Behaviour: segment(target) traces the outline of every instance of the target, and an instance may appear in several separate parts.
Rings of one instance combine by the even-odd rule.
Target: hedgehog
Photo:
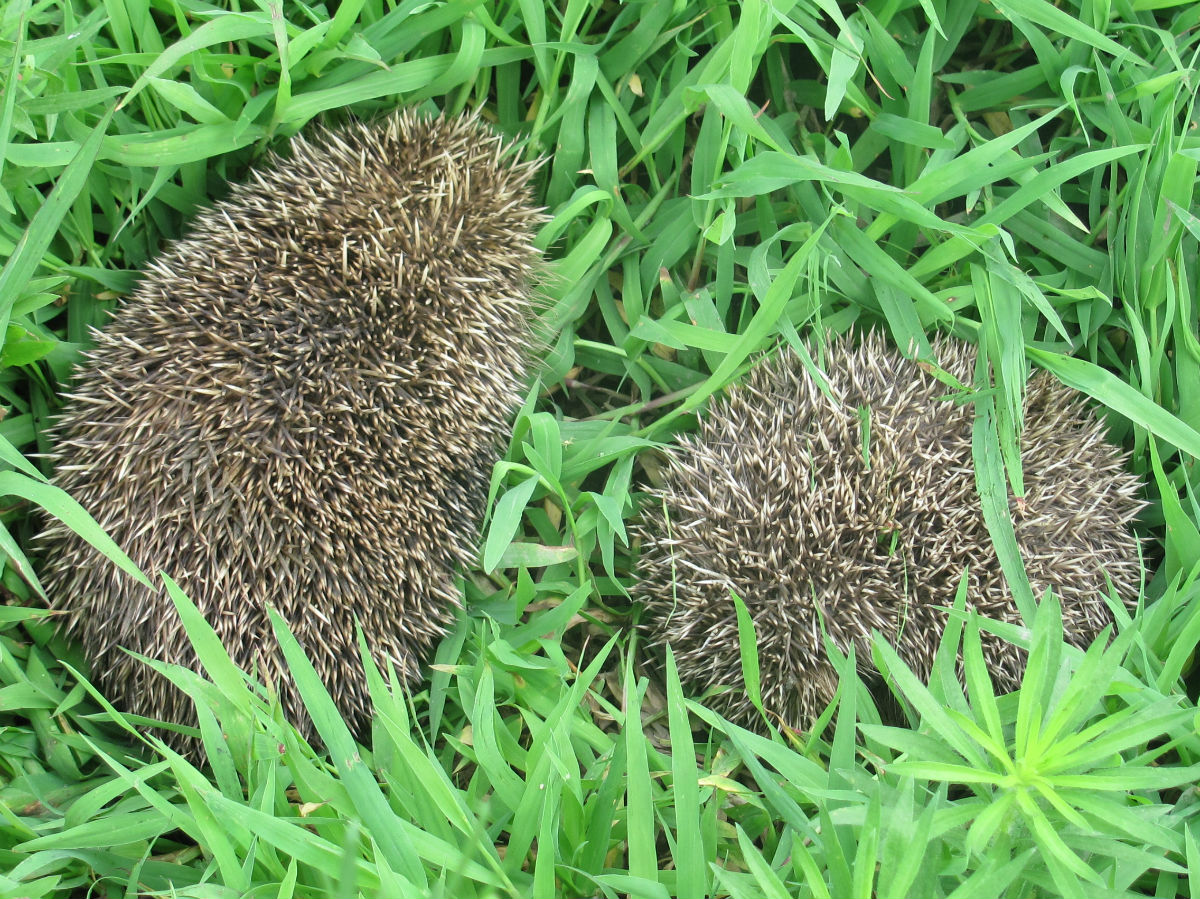
[[[870,683],[872,631],[879,631],[916,673],[926,679],[965,570],[968,604],[987,618],[1019,624],[1021,619],[986,529],[975,483],[972,450],[973,406],[952,401],[945,384],[871,333],[856,346],[847,338],[830,342],[825,357],[826,393],[790,348],[754,368],[746,380],[712,403],[696,434],[679,440],[633,534],[642,542],[633,595],[644,602],[648,642],[672,648],[681,678],[697,689],[712,688],[712,707],[736,723],[757,727],[763,721],[745,693],[733,593],[742,599],[756,628],[762,705],[780,724],[807,731],[836,695],[839,675],[827,655],[823,629],[842,653],[853,648],[863,677]],[[1018,544],[1034,592],[1052,589],[1061,600],[1065,636],[1074,646],[1087,646],[1113,618],[1104,598],[1111,586],[1126,604],[1133,604],[1140,586],[1139,543],[1129,526],[1142,507],[1138,481],[1077,394],[1043,372],[1028,381],[1021,458],[1026,496],[1009,501]],[[995,687],[1007,692],[1019,684],[1024,669],[1024,651],[984,631],[983,650]],[[969,385],[977,352],[967,344],[940,337],[932,345],[943,369]]]
[[[144,571],[171,573],[206,617],[236,664],[276,687],[285,714],[310,738],[315,736],[273,636],[267,610],[274,607],[295,634],[356,734],[366,733],[372,709],[356,637],[360,624],[373,659],[411,683],[462,603],[456,572],[473,561],[490,476],[533,366],[541,261],[533,236],[545,217],[533,201],[531,179],[540,161],[517,162],[513,146],[475,116],[435,118],[406,111],[292,140],[289,158],[276,157],[209,210],[155,263],[88,354],[57,426],[56,482],[74,496]],[[121,648],[197,670],[199,664],[166,593],[134,583],[61,524],[51,523],[43,534],[47,559],[43,583],[69,634],[83,645],[102,693],[124,711],[186,726],[196,720],[189,698]]]

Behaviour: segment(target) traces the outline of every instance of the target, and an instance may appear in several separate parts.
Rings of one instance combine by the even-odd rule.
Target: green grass
[[[1200,896],[1197,709],[1184,687],[1200,632],[1200,344],[1197,337],[1200,5],[1184,0],[922,0],[690,2],[450,2],[237,3],[216,7],[198,0],[10,0],[0,8],[0,472],[7,604],[0,606],[0,895],[365,896]],[[538,237],[553,265],[544,320],[551,345],[493,482],[493,514],[465,586],[470,610],[440,647],[429,682],[412,695],[373,671],[377,718],[370,752],[357,749],[328,696],[283,628],[279,635],[329,755],[305,746],[263,690],[232,668],[185,597],[176,598],[217,691],[197,691],[210,772],[143,740],[75,674],[84,662],[57,639],[30,578],[29,540],[41,505],[103,542],[87,515],[43,480],[48,425],[92,325],[104,322],[147,261],[256,161],[319,116],[330,122],[419,103],[451,112],[482,106],[498,127],[548,159],[537,188],[551,218]],[[983,347],[994,379],[978,397],[977,467],[990,529],[1030,626],[1025,630],[955,616],[929,685],[917,681],[885,643],[874,648],[909,728],[883,724],[848,658],[829,739],[755,735],[720,720],[674,674],[651,674],[626,593],[636,552],[625,535],[656,452],[771,344],[854,327],[882,327],[897,345],[925,352],[929,333],[948,330]],[[1147,485],[1145,598],[1134,617],[1119,615],[1114,639],[1081,652],[1064,645],[1056,603],[1034,607],[1006,514],[1005,489],[1021,489],[1016,457],[1023,382],[1032,363],[1091,396]],[[981,627],[1031,647],[1029,673],[1019,693],[994,696],[978,646]],[[961,646],[966,688],[953,670]]]

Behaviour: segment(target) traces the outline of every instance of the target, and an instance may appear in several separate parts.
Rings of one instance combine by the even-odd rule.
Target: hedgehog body
[[[822,626],[843,653],[853,646],[861,669],[868,676],[872,630],[879,630],[918,674],[926,678],[963,573],[967,572],[968,604],[989,618],[1021,622],[984,523],[972,463],[973,406],[952,402],[945,385],[872,335],[856,347],[846,340],[832,342],[825,357],[829,394],[824,393],[791,350],[753,369],[746,382],[730,389],[675,452],[636,532],[644,543],[634,595],[646,601],[651,641],[671,646],[682,678],[696,687],[719,687],[713,706],[743,724],[758,720],[743,684],[733,592],[742,598],[756,627],[763,706],[794,728],[806,729],[834,697],[839,678],[825,651]],[[1138,544],[1128,527],[1140,509],[1139,484],[1078,395],[1042,372],[1028,382],[1021,458],[1026,496],[1011,504],[1017,541],[1036,596],[1050,588],[1061,598],[1065,635],[1075,645],[1086,646],[1113,619],[1104,598],[1111,584],[1127,604],[1137,598],[1140,573]],[[1024,652],[995,636],[982,633],[984,653],[994,682],[1002,691],[1016,688],[1023,672]],[[933,344],[941,366],[964,383],[971,383],[976,351],[963,344],[942,339]]]
[[[529,370],[538,254],[531,242],[542,217],[530,197],[531,165],[511,162],[511,149],[475,117],[431,119],[407,112],[294,141],[289,159],[276,159],[209,211],[154,265],[110,327],[99,333],[59,426],[57,482],[81,502],[145,572],[172,574],[214,627],[235,662],[276,686],[293,722],[310,727],[273,638],[267,608],[279,610],[352,724],[363,733],[370,707],[355,631],[360,622],[374,659],[412,680],[461,601],[454,567],[473,558],[489,476]],[[195,721],[189,699],[120,647],[196,669],[197,661],[168,597],[119,573],[65,527],[49,526],[46,590],[90,655],[98,683],[119,708],[172,722]]]

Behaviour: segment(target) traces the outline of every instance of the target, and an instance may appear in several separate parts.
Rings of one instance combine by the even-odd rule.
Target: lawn
[[[777,897],[1200,896],[1200,745],[1193,652],[1200,638],[1200,279],[1199,5],[1189,0],[747,0],[609,0],[290,3],[277,0],[6,0],[0,15],[0,477],[4,604],[0,606],[0,896],[486,896]],[[186,596],[172,593],[215,689],[195,688],[210,766],[200,769],[141,731],[88,684],[86,659],[60,638],[37,585],[41,507],[98,541],[103,509],[83,509],[47,481],[55,415],[94,327],[110,319],[145,267],[203,209],[298,132],[411,106],[452,114],[477,109],[529,159],[546,158],[534,186],[547,217],[536,238],[546,257],[543,352],[493,483],[477,564],[462,573],[466,607],[415,688],[374,671],[375,723],[369,744],[359,747],[287,629],[277,632],[325,748],[302,741],[264,688],[234,668]],[[937,332],[978,344],[987,361],[969,392],[976,413],[974,467],[993,542],[1028,626],[994,625],[958,606],[926,685],[881,638],[868,659],[841,659],[839,696],[810,732],[733,726],[647,642],[631,589],[640,548],[630,531],[675,439],[769,350],[868,328],[924,359]],[[1029,592],[1003,497],[1021,486],[1019,454],[1025,379],[1037,368],[1085,394],[1144,485],[1142,596],[1087,652],[1065,644],[1058,600]],[[989,630],[1030,650],[1023,687],[1003,696],[993,691],[979,646]],[[750,692],[757,690],[752,634],[739,644]],[[854,662],[883,671],[885,688],[868,689]]]

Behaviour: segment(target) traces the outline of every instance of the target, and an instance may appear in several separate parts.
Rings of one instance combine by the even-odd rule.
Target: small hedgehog
[[[973,407],[948,400],[945,385],[872,335],[856,347],[846,340],[833,342],[824,357],[830,395],[824,394],[793,351],[782,352],[713,404],[695,436],[682,440],[636,529],[643,546],[634,593],[647,604],[650,641],[672,647],[681,677],[696,687],[724,687],[712,705],[735,721],[751,724],[759,717],[745,694],[732,592],[743,599],[756,627],[763,706],[792,728],[807,729],[834,696],[839,678],[824,649],[822,626],[843,652],[852,646],[866,675],[873,629],[882,632],[919,676],[927,677],[964,569],[968,571],[968,602],[985,616],[1018,624],[1020,617],[988,535],[976,490],[972,452]],[[1126,602],[1136,599],[1140,580],[1138,542],[1128,528],[1141,507],[1138,479],[1125,471],[1123,454],[1105,441],[1104,429],[1073,392],[1042,372],[1028,382],[1022,460],[1026,497],[1011,504],[1018,544],[1035,593],[1052,588],[1061,599],[1065,632],[1071,643],[1085,647],[1112,618],[1104,600],[1109,579]],[[1023,651],[984,632],[984,655],[998,689],[1017,687],[1024,669]],[[945,370],[970,384],[976,350],[961,343],[938,339],[933,348]]]
[[[511,148],[476,117],[431,119],[409,111],[292,142],[290,158],[278,159],[211,209],[155,265],[89,355],[59,425],[56,481],[85,506],[143,570],[174,575],[215,629],[235,662],[276,686],[289,719],[313,733],[273,637],[266,608],[277,608],[300,641],[352,727],[364,734],[371,707],[355,633],[360,622],[374,657],[411,681],[460,604],[454,568],[472,561],[490,474],[531,366],[539,254],[531,240],[543,217],[532,201],[530,179],[538,163],[516,164]],[[199,664],[167,596],[128,579],[60,523],[47,527],[44,586],[89,655],[100,687],[119,708],[180,724],[196,720],[188,698],[120,647],[195,669]]]

